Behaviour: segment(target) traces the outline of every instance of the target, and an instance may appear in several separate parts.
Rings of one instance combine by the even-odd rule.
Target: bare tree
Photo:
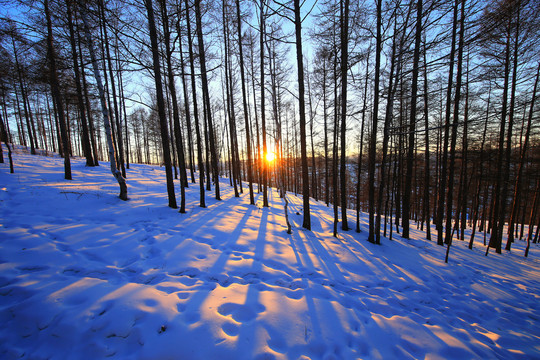
[[[120,190],[120,199],[124,200],[128,200],[127,193],[127,185],[125,179],[117,166],[116,152],[113,141],[108,109],[100,73],[94,49],[94,44],[92,39],[88,22],[86,18],[86,10],[82,4],[79,4],[80,11],[84,26],[84,30],[91,60],[94,74],[99,93],[99,94],[104,122],[105,133],[106,133],[111,172],[119,184]]]

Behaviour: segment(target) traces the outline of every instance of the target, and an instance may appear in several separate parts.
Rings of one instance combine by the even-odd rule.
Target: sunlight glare
[[[274,152],[270,151],[266,153],[266,160],[269,162],[273,162],[276,158],[276,156]]]

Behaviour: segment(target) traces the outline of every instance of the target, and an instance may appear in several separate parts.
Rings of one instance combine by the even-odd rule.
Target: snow
[[[270,190],[270,208],[261,208],[262,195],[256,194],[257,206],[250,206],[247,191],[238,199],[225,179],[221,185],[223,201],[217,201],[207,192],[207,209],[198,207],[199,186],[189,184],[186,215],[168,207],[163,167],[132,164],[127,177],[130,201],[124,202],[118,198],[119,189],[105,162],[98,168],[85,167],[83,159],[72,159],[73,181],[63,180],[63,160],[59,157],[30,156],[19,149],[15,155],[15,174],[9,174],[9,163],[0,164],[0,358],[5,359],[373,359],[540,359],[540,272],[537,245],[533,245],[528,259],[523,257],[524,242],[516,241],[511,252],[486,256],[481,232],[473,250],[467,250],[467,243],[455,239],[448,264],[444,263],[445,248],[429,241],[412,225],[411,241],[395,235],[393,241],[383,238],[380,246],[366,242],[367,233],[341,232],[337,240],[331,236],[333,213],[323,203],[311,201],[313,231],[302,230],[301,199],[288,194],[293,234],[287,235],[282,201],[274,189]]]

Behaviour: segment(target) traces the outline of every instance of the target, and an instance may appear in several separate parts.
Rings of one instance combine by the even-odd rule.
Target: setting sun
[[[266,159],[268,162],[272,162],[273,161],[276,159],[276,156],[274,152],[270,151],[266,153]]]

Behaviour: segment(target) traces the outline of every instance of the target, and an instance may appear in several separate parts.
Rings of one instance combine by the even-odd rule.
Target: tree
[[[161,68],[154,13],[152,2],[152,0],[145,0],[145,5],[148,16],[148,24],[150,35],[154,75],[156,90],[156,96],[161,132],[163,156],[164,163],[166,174],[168,198],[169,202],[168,206],[172,208],[177,208],[177,205],[175,195],[170,151],[169,144],[169,137],[167,120],[165,110],[165,103],[162,90],[163,88],[161,74]]]
[[[381,58],[382,44],[382,11],[381,0],[377,0],[376,21],[377,22],[376,29],[375,69],[374,91],[372,127],[370,137],[368,164],[368,170],[369,198],[368,202],[369,218],[369,226],[368,241],[378,244],[375,235],[381,229],[376,229],[374,214],[375,210],[375,172],[376,144],[379,103],[380,79]]]
[[[532,98],[530,102],[530,107],[527,120],[527,124],[524,141],[522,146],[518,168],[515,182],[513,200],[511,213],[511,217],[509,221],[507,243],[504,249],[510,251],[514,236],[514,224],[517,216],[518,202],[521,190],[521,183],[523,174],[523,170],[526,158],[526,155],[529,144],[534,109],[540,74],[540,62],[539,62],[535,79],[535,81],[532,93]],[[532,217],[529,221],[529,228],[533,223]]]
[[[83,152],[86,158],[86,166],[94,166],[95,164],[92,153],[90,140],[89,131],[86,119],[86,110],[84,104],[82,88],[81,84],[76,43],[72,12],[72,0],[66,0],[66,5],[68,18],[69,34],[71,49],[72,53],[73,67],[75,78],[77,97],[77,103],[79,110],[82,128],[82,136]]]
[[[348,59],[349,55],[348,51],[349,35],[349,0],[345,0],[345,3],[341,5],[341,22],[340,27],[341,49],[341,70],[342,84],[341,101],[341,149],[340,172],[342,223],[342,230],[345,231],[349,230],[347,218],[347,207],[346,156],[346,139],[347,99],[347,87]]]
[[[459,108],[461,97],[462,74],[463,64],[463,58],[464,36],[465,0],[462,0],[461,6],[460,27],[458,50],[456,84],[456,90],[454,102],[454,110],[450,150],[450,154],[449,175],[447,197],[447,217],[445,243],[447,244],[447,248],[445,262],[448,262],[448,258],[450,247],[452,243],[452,211],[455,162],[456,152],[457,130],[459,115]],[[455,6],[457,9],[458,1],[456,0]]]
[[[413,172],[414,153],[415,145],[416,118],[417,110],[417,103],[419,63],[419,56],[421,43],[422,23],[423,0],[417,0],[417,11],[415,41],[413,60],[413,66],[411,92],[411,108],[410,123],[408,131],[408,143],[407,166],[405,178],[405,182],[403,204],[403,215],[402,222],[403,230],[402,237],[407,239],[410,237],[409,233],[410,221],[410,212],[411,206],[410,202]]]
[[[8,133],[3,120],[1,112],[0,115],[0,141],[4,142],[8,150],[8,156],[10,164],[10,173],[14,173],[14,166],[12,156],[12,152],[11,147],[9,144],[9,138]],[[3,153],[1,153],[0,154],[2,154],[2,163],[4,162],[3,157]],[[1,145],[0,143],[0,147],[1,149]]]
[[[261,116],[262,138],[262,159],[260,159],[260,165],[262,168],[262,177],[263,199],[263,207],[268,207],[268,197],[267,180],[268,174],[267,163],[264,161],[267,153],[266,132],[266,126],[265,87],[264,89],[265,84],[264,49],[266,27],[265,23],[266,13],[265,15],[266,8],[266,4],[265,0],[260,0],[260,24],[259,22],[260,30],[259,42],[260,60],[260,80]]]
[[[44,7],[47,24],[47,37],[50,80],[51,88],[53,96],[58,112],[63,148],[65,180],[72,180],[70,157],[66,124],[64,116],[63,100],[62,100],[59,88],[56,61],[56,53],[53,41],[52,23],[48,0],[44,0]]]
[[[242,100],[243,106],[246,137],[247,166],[249,190],[250,204],[255,205],[253,190],[253,182],[251,150],[251,143],[250,128],[246,89],[246,85],[242,39],[242,23],[240,9],[240,1],[236,0],[236,9],[238,32],[238,41],[240,65],[241,82],[242,90]]]
[[[183,139],[180,123],[180,118],[177,98],[174,73],[172,62],[172,52],[170,42],[170,30],[166,5],[164,0],[160,0],[163,22],[164,38],[166,53],[166,60],[169,92],[171,96],[171,100],[173,113],[174,131],[174,136],[176,147],[178,154],[178,160],[180,171],[180,180],[181,198],[180,213],[185,213],[185,188],[187,184]]]
[[[191,82],[193,102],[193,114],[195,122],[197,147],[197,158],[199,170],[200,196],[200,202],[199,200],[200,207],[206,207],[205,202],[205,192],[204,185],[205,167],[202,152],[202,142],[199,121],[199,117],[197,101],[197,96],[195,74],[195,65],[191,27],[190,13],[188,0],[185,0],[186,14],[186,20],[188,43],[189,58],[191,75]]]
[[[195,0],[195,12],[197,28],[197,36],[198,40],[202,82],[203,97],[206,110],[206,116],[208,120],[209,142],[210,148],[212,169],[215,185],[215,196],[216,200],[221,200],[219,182],[219,175],[217,153],[214,134],[214,127],[212,119],[212,108],[211,110],[207,73],[205,49],[202,28],[202,20],[200,6],[201,0]]]
[[[86,10],[83,5],[79,4],[81,16],[84,26],[84,30],[88,48],[99,94],[105,129],[107,140],[111,172],[119,184],[120,190],[119,196],[121,200],[128,201],[127,190],[127,185],[125,179],[117,166],[116,152],[113,141],[108,109],[100,73],[94,49],[94,44],[92,39],[88,22],[86,18]]]
[[[444,211],[446,188],[447,183],[448,153],[449,132],[451,111],[453,78],[455,57],[455,48],[457,28],[458,0],[456,0],[453,8],[452,37],[450,50],[449,67],[446,97],[445,115],[443,152],[441,162],[442,169],[440,175],[440,183],[438,197],[437,219],[436,224],[438,235],[437,244],[442,246],[444,245],[443,228]]]
[[[311,224],[309,198],[309,176],[307,159],[306,130],[305,97],[304,73],[302,43],[302,20],[300,12],[300,0],[294,0],[294,19],[296,43],[296,54],[298,77],[298,88],[300,123],[301,162],[302,166],[303,204],[303,227],[311,231]]]

